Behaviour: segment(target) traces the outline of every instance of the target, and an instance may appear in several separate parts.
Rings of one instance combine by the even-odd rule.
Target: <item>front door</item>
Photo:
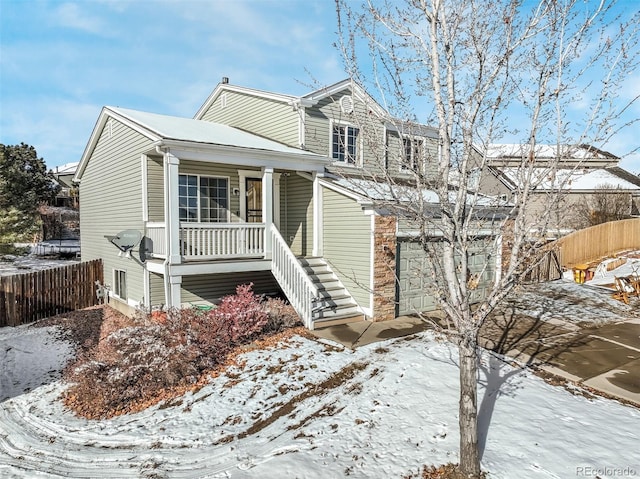
[[[259,178],[246,178],[246,221],[250,223],[262,223],[262,180]]]

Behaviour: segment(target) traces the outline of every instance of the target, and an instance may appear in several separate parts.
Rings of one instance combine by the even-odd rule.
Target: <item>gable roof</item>
[[[405,121],[392,117],[366,90],[353,80],[347,78],[328,86],[323,87],[301,96],[297,96],[266,91],[239,86],[226,83],[219,83],[196,113],[193,119],[201,119],[205,113],[222,93],[226,91],[238,92],[252,96],[285,103],[294,106],[310,107],[325,99],[345,90],[349,89],[354,97],[371,109],[379,118],[385,120],[387,128],[402,133],[409,133],[427,136],[437,135],[436,129],[429,126]]]
[[[571,145],[536,144],[534,152],[534,156],[536,160],[541,160],[556,159],[559,150],[561,158],[583,161],[596,160],[602,160],[617,163],[618,157],[610,153],[587,144]],[[486,149],[487,158],[494,160],[509,160],[507,159],[520,160],[528,156],[530,150],[528,144],[489,144]]]
[[[205,113],[222,93],[226,91],[230,91],[247,94],[248,95],[268,99],[293,105],[294,103],[299,97],[291,95],[283,94],[245,87],[236,85],[232,85],[228,83],[218,83],[212,92],[195,114],[193,118],[197,120],[201,119]]]
[[[330,161],[324,157],[301,149],[291,147],[241,130],[230,126],[211,122],[139,111],[115,107],[103,107],[102,111],[83,154],[74,180],[81,177],[88,161],[98,141],[101,132],[109,118],[114,118],[155,142],[162,143],[169,141],[204,145],[239,148],[279,154],[288,157],[297,157],[301,160],[324,164]]]

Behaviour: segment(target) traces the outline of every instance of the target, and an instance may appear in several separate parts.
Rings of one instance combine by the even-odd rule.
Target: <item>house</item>
[[[68,163],[61,166],[56,166],[52,172],[56,181],[61,187],[56,199],[55,206],[62,207],[67,207],[75,209],[79,209],[78,200],[77,189],[72,180],[76,172],[78,166],[78,162],[74,162],[72,163]]]
[[[526,220],[532,224],[536,223],[544,210],[550,209],[549,230],[552,236],[561,236],[575,230],[589,226],[599,220],[598,216],[603,216],[602,220],[627,218],[640,215],[640,178],[618,166],[619,158],[612,154],[588,145],[555,145],[537,145],[534,153],[530,152],[528,146],[515,144],[495,144],[489,146],[486,151],[489,166],[478,180],[478,189],[488,195],[504,197],[511,200],[521,193],[527,184],[531,189],[531,199],[527,207]],[[557,204],[550,205],[548,194],[559,191]],[[530,161],[535,162],[532,168],[527,167]],[[531,177],[524,176],[530,172]]]
[[[426,265],[423,249],[414,240],[409,222],[377,207],[372,197],[386,194],[385,181],[410,182],[420,178],[427,182],[435,170],[416,171],[416,155],[438,155],[437,132],[426,126],[394,121],[360,86],[346,80],[299,97],[235,86],[223,78],[192,119],[169,116],[112,107],[103,107],[73,179],[80,183],[83,260],[103,258],[111,303],[123,309],[186,306],[203,302],[215,303],[222,295],[233,293],[237,285],[252,282],[257,293],[284,293],[310,329],[328,321],[358,319],[383,320],[436,307],[435,296],[424,293],[432,273],[415,265]],[[494,238],[480,237],[470,269],[479,277],[475,297],[481,298],[497,272]],[[111,242],[129,242],[133,249],[120,251]]]

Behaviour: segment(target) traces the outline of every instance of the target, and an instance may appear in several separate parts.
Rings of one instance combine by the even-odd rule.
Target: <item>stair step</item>
[[[333,326],[352,323],[364,321],[366,320],[365,316],[361,312],[360,314],[327,319],[314,320],[313,324],[315,329]]]
[[[340,317],[352,316],[356,315],[360,313],[358,309],[357,305],[347,305],[349,306],[338,307],[334,309],[325,309],[318,311],[313,314],[314,321],[322,319],[336,319]]]
[[[323,258],[319,257],[307,257],[303,258],[298,258],[299,261],[302,266],[307,267],[322,266],[326,266],[326,262]]]
[[[308,274],[309,278],[315,283],[322,283],[326,282],[335,281],[335,277],[333,273],[331,272],[324,272],[326,273],[321,273],[317,274],[313,273]]]
[[[340,296],[334,296],[323,298],[316,303],[316,308],[331,308],[347,306],[358,306],[349,295],[342,295]]]

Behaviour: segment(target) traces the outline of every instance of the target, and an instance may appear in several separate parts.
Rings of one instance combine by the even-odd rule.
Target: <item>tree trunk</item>
[[[468,332],[459,342],[460,384],[459,420],[460,436],[460,471],[464,477],[477,478],[480,474],[480,462],[478,448],[477,403],[477,372],[478,368],[477,345],[473,338],[468,337]]]

